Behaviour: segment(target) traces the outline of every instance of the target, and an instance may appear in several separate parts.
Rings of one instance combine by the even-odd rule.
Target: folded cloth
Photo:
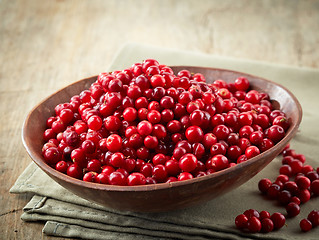
[[[250,208],[269,211],[270,213],[277,212],[285,213],[284,207],[278,205],[276,201],[267,200],[259,193],[257,184],[260,179],[265,177],[275,180],[282,160],[278,157],[263,170],[253,178],[238,188],[216,199],[185,209],[161,213],[137,213],[106,208],[81,198],[68,191],[55,182],[32,162],[19,177],[9,192],[14,193],[34,193],[33,197],[25,207],[21,218],[26,221],[46,221],[43,232],[49,235],[64,237],[74,237],[86,239],[113,239],[117,238],[130,239],[298,239],[302,238],[311,239],[318,239],[318,228],[306,233],[300,232],[299,221],[307,216],[311,210],[318,209],[319,203],[318,197],[312,199],[301,207],[301,213],[295,218],[287,219],[286,224],[282,229],[266,234],[251,234],[239,231],[235,228],[234,219],[237,215]],[[161,63],[169,65],[184,65],[203,66],[236,70],[260,76],[282,84],[292,91],[300,101],[304,112],[302,123],[299,131],[291,143],[292,147],[299,153],[305,153],[308,164],[318,168],[319,163],[316,157],[319,153],[319,141],[318,136],[319,130],[316,124],[319,119],[319,113],[316,104],[319,99],[317,92],[319,88],[319,70],[297,68],[253,61],[233,59],[171,49],[167,49],[133,43],[129,43],[122,48],[108,69],[110,71],[124,69],[135,63],[147,58],[155,58]]]

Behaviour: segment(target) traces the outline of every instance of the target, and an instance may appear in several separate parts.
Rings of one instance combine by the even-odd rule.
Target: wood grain
[[[0,112],[0,226],[0,239],[52,239],[41,233],[42,224],[33,224],[25,223],[20,220],[21,210],[30,196],[10,196],[8,191],[18,176],[30,162],[21,142],[21,126],[26,115],[33,106],[51,93],[75,80],[94,75],[105,70],[118,49],[128,40],[161,46],[227,56],[272,62],[297,66],[319,68],[319,1],[311,0],[299,1],[295,0],[265,1],[243,0],[213,1],[191,0],[181,1],[167,0],[159,1],[117,0],[99,1],[82,1],[0,0],[0,7]]]

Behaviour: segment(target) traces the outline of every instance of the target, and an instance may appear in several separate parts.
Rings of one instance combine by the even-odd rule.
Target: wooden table
[[[21,140],[21,127],[26,114],[41,100],[58,89],[76,80],[104,71],[120,47],[128,41],[132,41],[179,49],[189,50],[211,54],[258,60],[303,67],[319,68],[319,1],[308,0],[298,1],[256,1],[252,0],[236,1],[203,1],[199,0],[179,1],[168,0],[162,1],[115,1],[82,1],[0,0],[0,87],[0,105],[1,109],[0,124],[0,239],[52,239],[41,233],[42,223],[26,223],[20,220],[23,207],[31,196],[18,196],[9,194],[9,189],[31,160],[23,148]]]

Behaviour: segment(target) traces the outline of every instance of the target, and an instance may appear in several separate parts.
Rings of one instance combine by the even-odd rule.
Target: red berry
[[[109,136],[106,141],[106,147],[107,147],[109,151],[114,152],[115,152],[119,151],[122,147],[122,139],[119,135],[115,134],[113,134]]]
[[[300,189],[307,189],[309,188],[311,183],[310,179],[304,176],[299,177],[296,181],[295,181],[297,185]]]
[[[276,212],[277,213],[273,213],[270,218],[273,222],[274,223],[274,227],[275,229],[279,229],[284,226],[286,220],[283,214]]]
[[[118,185],[122,186],[127,185],[127,179],[123,173],[116,171],[114,172],[112,172],[109,176],[109,184],[114,185]]]
[[[194,178],[193,177],[193,175],[191,173],[187,172],[183,172],[181,173],[180,173],[178,177],[178,181],[182,181],[186,180]]]
[[[319,212],[318,210],[314,210],[312,211],[308,214],[308,215],[307,219],[311,222],[313,227],[319,226]]]
[[[310,188],[313,194],[317,196],[319,196],[319,179],[315,179],[317,180],[314,180],[311,184]]]
[[[260,149],[259,151],[258,147],[254,146],[249,146],[247,149],[246,147],[245,154],[247,157],[249,159],[256,156],[260,154]]]
[[[154,167],[152,173],[153,178],[158,182],[165,182],[167,178],[167,171],[165,167],[166,166],[164,166],[160,164],[155,166]]]
[[[300,206],[294,202],[290,202],[286,207],[286,210],[289,217],[293,217],[297,216],[300,212]]]
[[[238,215],[235,219],[235,224],[238,229],[242,229],[247,227],[248,217],[246,215],[242,214]]]
[[[189,154],[189,153],[181,157],[179,161],[179,165],[180,169],[181,169],[185,172],[190,172],[194,170],[196,168],[197,164],[197,159],[193,154]]]
[[[259,219],[253,216],[253,218],[252,216],[249,220],[248,218],[247,227],[248,228],[249,232],[254,233],[260,232],[262,225],[261,227],[261,223]]]
[[[185,132],[185,135],[187,139],[190,143],[201,142],[204,136],[204,134],[201,128],[197,126],[192,126],[188,128],[187,128]]]
[[[137,126],[137,130],[140,135],[145,136],[150,135],[152,133],[153,129],[153,127],[151,123],[147,121],[143,120],[145,121],[141,121]]]
[[[300,222],[300,227],[303,232],[307,232],[311,230],[312,228],[312,223],[307,219],[302,219]]]
[[[259,213],[260,217],[259,217],[261,220],[266,218],[270,218],[270,213],[267,211],[264,210]]]
[[[144,175],[140,173],[133,173],[129,175],[127,179],[127,183],[129,186],[140,185],[145,185],[146,181],[146,179]]]
[[[248,90],[250,84],[249,83],[248,79],[244,77],[240,77],[235,80],[235,85],[236,89],[240,91],[244,91],[244,92]]]
[[[269,188],[272,184],[271,180],[270,180],[266,178],[262,179],[261,179],[258,184],[258,187],[261,192],[265,194],[266,194]]]
[[[83,171],[82,173],[82,169],[77,163],[73,163],[75,164],[71,164],[68,168],[67,171],[67,175],[78,179],[82,179]]]
[[[249,209],[245,211],[244,214],[249,219],[253,217],[259,218],[260,216],[259,212],[257,210],[253,209]]]
[[[273,231],[274,227],[274,225],[273,221],[269,218],[265,218],[261,220],[261,232],[266,233]]]

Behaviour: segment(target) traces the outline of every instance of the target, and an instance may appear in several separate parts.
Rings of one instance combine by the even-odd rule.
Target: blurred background
[[[299,67],[319,68],[319,0],[226,0],[222,1],[212,0],[97,0],[51,0],[47,1],[37,0],[0,0],[0,112],[0,183],[0,238],[7,239],[49,239],[41,234],[42,225],[24,223],[20,219],[22,208],[27,202],[29,196],[10,196],[8,191],[18,176],[30,162],[22,145],[20,135],[22,123],[26,115],[39,101],[55,91],[76,80],[95,75],[105,70],[122,46],[130,41],[157,46],[236,58],[262,61]]]

